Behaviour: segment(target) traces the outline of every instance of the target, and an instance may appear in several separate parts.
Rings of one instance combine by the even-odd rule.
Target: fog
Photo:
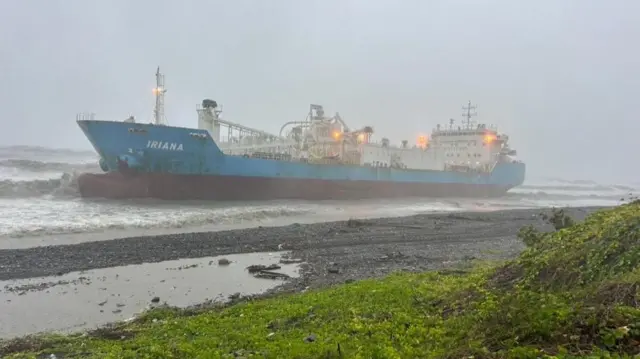
[[[212,98],[223,106],[225,119],[277,133],[283,122],[305,118],[310,103],[322,104],[330,115],[337,111],[350,126],[373,125],[376,138],[387,137],[396,144],[405,138],[414,144],[418,136],[451,118],[461,121],[461,107],[470,100],[477,105],[477,121],[496,125],[508,134],[531,175],[600,180],[637,181],[640,122],[637,111],[640,53],[636,44],[640,36],[640,2],[629,0],[449,1],[315,0],[155,1],[8,0],[0,2],[0,145],[31,145],[87,149],[92,147],[74,121],[77,112],[94,111],[100,119],[122,120],[132,114],[144,122],[152,119],[154,74],[158,65],[166,76],[166,115],[170,125],[197,126],[195,107],[203,98]]]

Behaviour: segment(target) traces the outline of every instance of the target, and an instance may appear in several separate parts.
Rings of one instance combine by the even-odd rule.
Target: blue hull
[[[85,175],[79,180],[81,194],[86,197],[128,198],[135,197],[153,197],[171,199],[207,199],[230,200],[291,198],[312,199],[416,196],[498,196],[523,183],[525,176],[525,164],[518,162],[497,164],[492,172],[487,174],[424,170],[414,170],[343,165],[322,165],[297,162],[224,155],[206,130],[135,123],[85,120],[77,122],[101,158],[101,165],[106,174],[98,175]]]

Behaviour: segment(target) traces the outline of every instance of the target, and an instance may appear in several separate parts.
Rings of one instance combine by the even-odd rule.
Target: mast
[[[153,91],[156,98],[156,102],[154,110],[154,121],[156,125],[165,125],[166,120],[164,112],[164,95],[166,91],[164,87],[164,75],[160,71],[158,66],[156,74],[156,86]]]
[[[466,111],[466,112],[461,115],[466,119],[464,120],[463,121],[463,125],[464,123],[466,129],[470,129],[472,124],[471,120],[472,116],[477,116],[477,112],[473,112],[473,114],[471,111],[476,109],[477,107],[478,106],[473,106],[471,105],[471,101],[469,101],[467,107],[463,106],[462,109]]]

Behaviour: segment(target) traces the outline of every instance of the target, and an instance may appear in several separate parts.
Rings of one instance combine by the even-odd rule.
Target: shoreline
[[[183,223],[178,220],[174,225],[162,222],[156,226],[141,225],[123,226],[117,225],[103,228],[81,229],[68,228],[59,232],[55,229],[47,229],[39,233],[29,232],[0,235],[0,249],[22,249],[42,246],[75,244],[102,240],[190,233],[195,232],[213,232],[251,228],[260,226],[267,227],[280,227],[295,223],[306,224],[341,221],[348,218],[365,219],[412,216],[419,214],[438,214],[454,212],[480,212],[502,210],[542,208],[546,206],[519,204],[499,201],[487,203],[462,199],[453,199],[449,201],[421,204],[415,200],[402,199],[398,201],[387,202],[371,201],[345,202],[341,200],[313,202],[289,202],[247,203],[250,211],[246,213],[226,214],[217,212],[225,209],[233,211],[236,206],[213,208],[213,217],[197,212],[198,206],[187,207],[195,211],[191,215],[197,217],[205,216],[210,219],[204,222]],[[269,216],[274,212],[285,211],[275,216]],[[595,203],[588,206],[603,206]]]
[[[221,306],[229,306],[240,302],[271,297],[285,293],[297,293],[366,279],[381,278],[398,271],[419,272],[438,270],[457,270],[471,266],[473,261],[500,261],[516,257],[525,247],[517,236],[518,231],[527,224],[550,231],[552,227],[541,218],[540,213],[550,213],[551,208],[537,208],[476,212],[447,212],[395,217],[360,219],[269,227],[124,238],[75,244],[0,250],[0,280],[4,281],[1,291],[6,292],[26,281],[30,281],[38,294],[32,306],[46,308],[40,301],[47,303],[71,300],[89,304],[88,312],[101,310],[101,305],[88,295],[86,283],[70,283],[63,278],[78,275],[95,282],[102,280],[89,272],[109,270],[121,275],[112,276],[113,296],[120,297],[121,289],[134,283],[122,282],[142,265],[163,265],[166,261],[185,262],[212,257],[249,257],[260,252],[272,257],[271,264],[283,263],[278,258],[294,260],[298,275],[276,283],[269,279],[256,279],[268,287],[261,291],[220,295],[213,286],[203,291],[192,290],[211,281],[187,281],[184,296],[191,304],[180,306],[170,302],[162,305],[184,311],[199,311]],[[153,275],[153,285],[147,278],[138,284],[150,292],[166,291],[174,272],[161,270]],[[98,315],[81,331],[118,326],[121,320]],[[53,319],[39,316],[37,309],[31,324],[36,329],[38,321],[44,321],[41,327],[25,337],[60,331],[45,323]],[[565,207],[567,214],[579,221],[589,214],[604,207]],[[143,295],[120,300],[119,305],[127,309],[151,300],[154,295]],[[199,270],[214,276],[224,273],[210,263]],[[245,273],[239,283],[255,279],[242,268]],[[62,284],[64,289],[53,290],[48,286]],[[184,276],[191,276],[194,269],[185,269]],[[252,260],[244,259],[245,267]],[[26,338],[17,334],[12,338]]]
[[[606,207],[561,208],[577,223],[568,237],[554,233],[557,229],[540,215],[551,214],[552,208],[481,213],[469,212],[369,220],[352,220],[305,226],[297,225],[287,226],[278,233],[298,231],[298,247],[280,251],[303,262],[299,275],[261,294],[230,297],[228,301],[202,301],[190,306],[159,305],[155,310],[124,321],[116,321],[69,336],[51,336],[43,333],[0,340],[0,355],[29,351],[38,354],[84,352],[98,357],[118,347],[133,352],[149,345],[147,340],[198,328],[199,340],[212,344],[206,349],[213,353],[263,350],[266,342],[284,345],[281,349],[293,353],[314,351],[307,343],[316,341],[316,333],[329,346],[342,343],[347,351],[376,350],[351,343],[345,338],[353,335],[353,314],[370,329],[351,339],[369,343],[381,343],[370,334],[395,320],[393,326],[407,327],[407,319],[416,317],[409,326],[430,320],[443,331],[483,324],[492,331],[504,329],[484,311],[478,312],[476,305],[486,302],[489,309],[506,307],[493,301],[511,303],[518,298],[520,307],[510,309],[512,315],[530,319],[540,310],[537,305],[531,306],[532,298],[547,304],[547,297],[539,297],[537,291],[524,292],[528,286],[508,288],[516,279],[537,285],[549,285],[548,280],[566,286],[549,293],[556,305],[547,310],[552,314],[559,304],[572,309],[574,296],[562,303],[561,290],[581,290],[579,278],[569,283],[560,278],[532,276],[510,270],[514,266],[537,273],[538,263],[563,270],[565,263],[580,262],[585,250],[592,250],[595,243],[605,251],[611,238],[591,240],[590,231],[599,231],[598,226],[607,226],[605,232],[635,223],[637,206],[632,204],[595,217],[583,226],[583,218]],[[440,346],[426,348],[418,342],[425,335],[437,339],[440,332],[426,333],[399,330],[395,335],[415,338],[411,347],[393,347],[397,350],[439,350]],[[480,336],[479,349],[496,351],[506,344],[498,338]],[[524,237],[525,244],[516,237],[519,230],[528,224],[546,232]],[[247,341],[236,345],[221,338],[247,332]],[[485,261],[510,259],[518,256],[525,247],[530,249],[514,262],[481,265]],[[581,329],[557,319],[559,333],[573,328],[570,334]],[[582,264],[595,266],[590,273],[612,274],[607,268],[599,269],[599,262]],[[306,323],[303,331],[286,327],[293,319]],[[561,274],[569,276],[586,271],[570,266]],[[451,313],[452,305],[468,306],[468,310]],[[469,295],[480,289],[487,291],[488,298]],[[308,295],[280,296],[286,292],[305,292],[312,289]],[[529,331],[527,320],[517,319],[514,323]],[[633,274],[626,269],[614,280],[623,280]],[[204,286],[212,272],[202,267]],[[532,247],[537,239],[554,245]],[[597,344],[603,339],[597,336],[584,339]],[[594,299],[592,293],[577,291],[588,300]],[[415,301],[416,291],[421,291],[425,301]],[[460,343],[458,350],[465,354],[470,348]],[[555,316],[546,314],[540,320],[554,321]],[[539,347],[555,353],[544,341]],[[449,336],[445,336],[442,348],[448,348]],[[633,242],[634,238],[624,235],[619,239]],[[211,320],[220,320],[220,326],[210,326]],[[387,317],[389,311],[406,315]],[[622,251],[620,261],[630,265]],[[592,288],[610,288],[598,282]],[[299,349],[290,347],[297,337]],[[513,328],[507,325],[504,335],[508,335]],[[517,350],[540,350],[526,346]],[[256,316],[239,319],[254,311]],[[200,346],[182,348],[187,352]],[[564,242],[571,250],[562,250]],[[314,322],[316,313],[322,321]],[[559,337],[568,342],[569,335]],[[466,328],[459,335],[468,335]],[[190,346],[192,338],[184,342]],[[555,260],[545,261],[551,255]],[[343,313],[336,317],[335,310]]]
[[[429,213],[402,217],[392,217],[285,225],[214,231],[132,237],[109,240],[16,249],[0,249],[0,277],[2,281],[50,276],[58,276],[72,272],[181,259],[209,257],[242,253],[291,251],[292,257],[303,259],[307,267],[335,262],[339,266],[338,259],[345,261],[344,269],[340,276],[350,275],[349,267],[355,271],[358,264],[372,266],[378,257],[387,255],[390,263],[408,264],[407,259],[395,258],[390,253],[407,252],[417,268],[431,267],[430,264],[458,258],[455,253],[476,257],[468,251],[465,246],[478,253],[480,244],[500,250],[499,244],[504,245],[507,256],[515,255],[521,245],[516,237],[519,228],[529,224],[546,226],[537,214],[550,210],[537,208],[474,212]],[[571,207],[565,209],[570,216],[580,220],[587,214],[604,207]],[[361,273],[353,273],[353,279],[362,278]],[[443,248],[449,252],[437,254]],[[332,262],[329,258],[333,256],[338,258]],[[418,263],[418,259],[424,260],[423,264]]]

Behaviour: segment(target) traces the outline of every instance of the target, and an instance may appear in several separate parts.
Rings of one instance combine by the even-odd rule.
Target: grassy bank
[[[550,219],[559,230],[549,233],[541,233],[526,227],[519,234],[528,247],[516,260],[496,265],[480,265],[469,271],[395,274],[384,279],[361,281],[323,290],[253,301],[197,313],[166,309],[152,311],[136,322],[82,336],[34,338],[4,343],[0,353],[18,358],[55,354],[59,357],[122,358],[262,357],[277,358],[481,358],[504,357],[522,358],[551,357],[566,358],[631,356],[640,352],[640,310],[638,306],[640,281],[640,201],[593,213],[582,223],[574,224],[559,212]]]

